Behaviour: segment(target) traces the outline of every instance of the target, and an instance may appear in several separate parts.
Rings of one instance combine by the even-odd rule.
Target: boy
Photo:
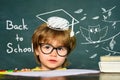
[[[71,29],[69,28],[68,27],[68,23],[66,19],[58,17],[50,17],[52,18],[48,19],[48,23],[45,23],[38,27],[33,34],[32,39],[33,46],[34,52],[34,54],[38,63],[40,64],[40,67],[37,67],[31,70],[50,70],[65,69],[65,68],[67,65],[67,57],[71,51],[75,48],[76,41],[75,36],[70,36]],[[23,69],[24,72],[27,69]]]

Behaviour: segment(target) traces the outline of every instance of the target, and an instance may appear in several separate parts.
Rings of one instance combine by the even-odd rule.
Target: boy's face
[[[44,70],[51,70],[55,69],[53,70],[62,68],[62,66],[66,58],[66,56],[63,57],[59,56],[56,49],[52,49],[54,50],[50,52],[52,53],[46,54],[44,54],[41,50],[40,46],[39,45],[38,49],[35,50],[37,57],[38,55],[41,63],[41,68]],[[64,46],[61,44],[56,40],[52,40],[51,42],[47,43],[48,44],[53,45],[51,46],[57,47]],[[49,46],[48,46],[44,48],[49,48]],[[43,41],[42,43],[44,43]]]

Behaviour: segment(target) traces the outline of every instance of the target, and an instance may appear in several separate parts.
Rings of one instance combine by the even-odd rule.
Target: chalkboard
[[[98,69],[98,63],[100,60],[100,56],[116,56],[120,55],[120,5],[120,1],[118,0],[27,0],[0,0],[0,69],[12,69],[19,68],[17,69],[26,68],[32,68],[36,66],[37,66],[37,64],[34,57],[33,52],[31,41],[31,37],[33,33],[33,32],[39,25],[43,23],[44,20],[41,19],[47,19],[49,16],[45,14],[49,14],[53,13],[57,16],[59,16],[58,12],[59,13],[61,13],[60,16],[64,16],[65,17],[70,21],[71,20],[67,18],[68,16],[73,18],[78,22],[74,25],[74,29],[75,35],[77,39],[77,45],[75,49],[68,58],[70,62],[70,66],[67,67],[70,68],[83,68],[94,69]],[[37,17],[35,16],[39,16],[39,18]]]

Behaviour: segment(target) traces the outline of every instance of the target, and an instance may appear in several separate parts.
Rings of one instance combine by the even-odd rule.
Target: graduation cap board
[[[79,23],[80,22],[71,15],[69,13],[62,9],[57,9],[59,10],[55,10],[48,12],[43,13],[36,15],[36,17],[46,23],[47,23],[48,27],[52,29],[60,31],[67,30],[68,30],[70,26],[72,27],[70,35],[71,37],[74,36],[74,32],[73,28],[75,24]]]

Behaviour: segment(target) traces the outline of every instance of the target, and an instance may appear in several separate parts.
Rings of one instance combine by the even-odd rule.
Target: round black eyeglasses
[[[55,47],[53,45],[44,43],[39,43],[41,51],[45,54],[49,54],[55,49],[56,50],[58,55],[62,57],[65,57],[66,56],[68,52],[68,48],[63,46]]]

